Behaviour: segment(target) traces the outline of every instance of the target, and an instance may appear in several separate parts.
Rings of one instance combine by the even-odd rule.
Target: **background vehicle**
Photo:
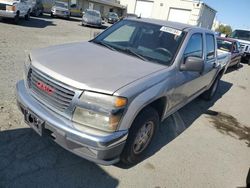
[[[16,24],[19,22],[19,18],[22,17],[26,18],[25,19],[25,20],[29,20],[30,19],[31,5],[28,1],[24,0],[17,1],[13,0],[0,0],[0,17],[7,18],[12,18]]]
[[[31,15],[34,16],[38,17],[39,16],[43,15],[44,9],[43,5],[41,0],[37,0],[39,1],[35,1],[32,9]]]
[[[110,12],[106,15],[105,20],[107,22],[113,24],[119,20],[119,18],[117,14],[118,13],[112,12]]]
[[[231,66],[235,66],[237,69],[240,65],[242,54],[242,53],[241,49],[240,44],[237,40],[229,38],[218,37],[217,39],[217,43],[218,49],[223,51],[230,52],[231,54],[231,60],[229,64],[229,68]]]
[[[231,36],[233,38],[239,41],[244,54],[243,55],[243,60],[249,64],[250,64],[250,31],[248,30],[240,30],[238,29],[234,31],[233,32]]]
[[[70,11],[68,7],[68,3],[64,2],[62,2],[56,1],[54,6],[51,9],[51,17],[61,17],[69,19],[70,17]]]
[[[195,98],[201,95],[207,100],[211,99],[215,94],[222,76],[226,69],[220,65],[229,63],[230,55],[221,57],[217,55],[217,47],[215,35],[212,31],[183,24],[151,19],[123,19],[106,30],[89,42],[61,45],[47,48],[34,50],[29,56],[29,61],[26,62],[26,80],[17,82],[17,101],[27,123],[40,135],[49,133],[58,144],[70,151],[89,160],[106,165],[114,164],[120,160],[127,164],[135,164],[143,160],[152,141],[156,134],[160,122]]]
[[[73,16],[82,17],[83,16],[83,12],[82,8],[79,8],[79,5],[78,5],[74,3],[75,4],[71,4],[70,7],[70,15]]]
[[[102,25],[102,20],[101,15],[99,11],[87,9],[83,14],[82,21],[82,25],[84,26],[89,25],[87,26],[101,27]]]

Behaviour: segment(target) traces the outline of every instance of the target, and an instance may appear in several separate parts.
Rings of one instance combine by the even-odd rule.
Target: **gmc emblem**
[[[43,91],[50,95],[52,95],[54,92],[54,88],[51,87],[40,81],[37,81],[36,84],[37,88],[38,88]]]

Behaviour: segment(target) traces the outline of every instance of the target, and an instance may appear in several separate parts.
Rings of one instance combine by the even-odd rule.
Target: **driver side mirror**
[[[204,68],[204,60],[202,58],[198,57],[195,57],[192,56],[185,58],[183,63],[181,64],[180,69],[182,71],[187,71],[198,72],[202,73]]]

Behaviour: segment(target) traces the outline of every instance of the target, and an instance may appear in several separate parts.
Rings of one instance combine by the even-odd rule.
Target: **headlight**
[[[125,107],[127,103],[127,99],[122,97],[111,96],[97,93],[85,91],[80,98],[80,100],[78,105],[75,110],[73,117],[73,121],[78,123],[98,129],[110,132],[112,132],[116,130],[123,113]]]
[[[6,10],[9,11],[16,11],[16,7],[11,5],[6,5]]]

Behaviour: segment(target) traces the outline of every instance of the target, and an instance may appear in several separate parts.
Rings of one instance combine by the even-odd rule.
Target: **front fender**
[[[125,130],[130,128],[134,120],[141,110],[148,105],[154,101],[162,97],[166,97],[166,95],[164,95],[166,89],[165,88],[166,83],[167,82],[163,81],[149,88],[138,95],[137,95],[129,105],[120,123],[119,130]],[[166,109],[167,104],[166,102],[165,107]]]

